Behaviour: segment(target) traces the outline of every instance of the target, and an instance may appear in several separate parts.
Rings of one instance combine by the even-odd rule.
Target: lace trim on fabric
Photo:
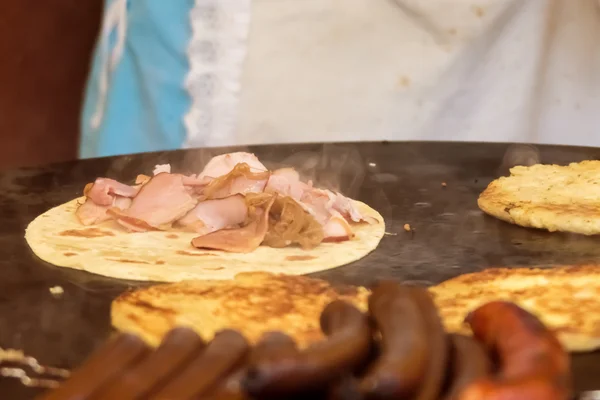
[[[190,15],[192,30],[192,37],[187,51],[191,68],[184,84],[191,97],[191,107],[184,119],[187,135],[184,147],[201,147],[209,144],[213,146],[230,144],[235,131],[241,83],[241,75],[246,52],[246,43],[249,29],[251,9],[251,0],[196,0]]]

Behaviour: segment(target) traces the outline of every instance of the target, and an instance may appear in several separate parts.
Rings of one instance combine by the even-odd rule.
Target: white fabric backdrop
[[[196,11],[191,14],[195,35],[190,45],[191,71],[188,87],[195,101],[186,119],[189,146],[318,141],[377,140],[451,140],[500,141],[600,145],[600,16],[598,0],[232,0],[228,1],[196,0]],[[208,38],[213,42],[221,67],[214,69],[214,89],[209,97],[192,83],[208,65],[195,49]],[[214,5],[213,19],[201,16],[199,10],[211,1]],[[218,33],[206,34],[207,25]]]

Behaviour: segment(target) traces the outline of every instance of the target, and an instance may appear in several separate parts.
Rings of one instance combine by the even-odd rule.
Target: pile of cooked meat
[[[311,181],[302,182],[299,173],[292,168],[285,168],[269,171],[254,154],[240,152],[215,156],[198,175],[185,175],[171,172],[171,165],[156,165],[152,176],[138,175],[134,185],[128,185],[109,178],[99,178],[84,188],[85,202],[78,207],[76,214],[82,224],[91,225],[113,220],[130,232],[143,232],[157,230],[176,230],[193,232],[199,235],[191,241],[195,247],[237,252],[251,252],[262,244],[274,247],[298,245],[306,249],[313,248],[324,241],[344,241],[354,238],[352,223],[377,223],[375,219],[361,214],[352,200],[339,193],[314,187]]]

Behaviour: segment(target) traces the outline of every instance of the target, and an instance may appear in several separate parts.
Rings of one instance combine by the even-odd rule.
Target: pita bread
[[[294,275],[305,274],[330,269],[356,261],[366,256],[377,247],[386,230],[382,216],[364,203],[355,202],[360,212],[380,221],[371,225],[364,223],[352,225],[357,236],[352,240],[336,243],[323,243],[311,250],[304,250],[298,247],[274,248],[262,246],[253,252],[244,254],[195,249],[190,242],[198,234],[175,231],[157,231],[137,233],[129,233],[112,220],[93,226],[83,226],[75,216],[75,209],[85,198],[80,198],[54,208],[39,216],[27,227],[25,237],[33,252],[41,259],[57,266],[77,269],[115,278],[132,280],[173,282],[189,279],[231,279],[240,272],[266,271]]]
[[[513,269],[499,268],[463,275],[440,284],[431,289],[447,329],[452,332],[468,333],[469,329],[462,322],[468,313],[484,303],[495,300],[508,300],[516,303],[537,316],[551,329],[555,331],[558,337],[565,347],[573,352],[588,351],[600,348],[600,266],[571,266],[551,269],[533,269],[523,268]]]
[[[258,272],[238,274],[233,281],[189,281],[159,285],[123,294],[113,301],[111,311],[112,325],[122,331],[134,333],[145,339],[150,344],[156,346],[170,329],[180,325],[192,327],[206,340],[211,340],[216,332],[226,327],[240,330],[251,342],[256,342],[264,332],[277,330],[289,334],[301,347],[324,338],[319,326],[319,317],[325,306],[335,299],[343,299],[366,311],[369,291],[361,287],[333,287],[325,281],[302,276],[288,276]]]
[[[511,175],[494,180],[479,197],[478,206],[486,213],[507,222],[522,226],[557,231],[571,232],[588,235],[600,234],[600,161],[584,161],[566,166],[550,165],[536,165],[529,167],[518,166],[511,169]]]

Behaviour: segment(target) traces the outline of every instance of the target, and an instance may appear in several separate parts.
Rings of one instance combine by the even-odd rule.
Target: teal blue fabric
[[[81,122],[80,157],[85,158],[107,156],[182,148],[186,135],[183,120],[191,101],[184,85],[189,68],[188,58],[186,53],[191,34],[189,15],[195,0],[128,0],[127,33],[124,54],[109,80],[109,88],[102,123],[98,129],[93,129],[90,120],[96,109],[98,98],[98,85],[102,62],[99,49],[102,38],[98,39],[87,84]],[[113,0],[105,0],[106,10]],[[111,50],[114,43],[114,33],[111,38]]]

